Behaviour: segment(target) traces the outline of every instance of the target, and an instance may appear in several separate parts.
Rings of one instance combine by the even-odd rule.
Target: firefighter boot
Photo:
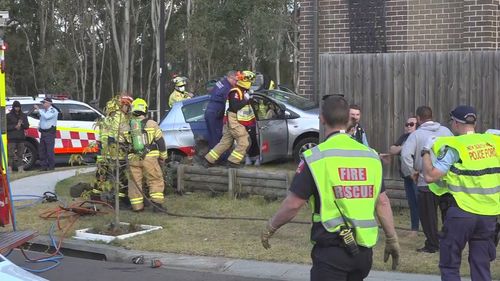
[[[151,203],[153,207],[153,212],[156,213],[165,213],[167,212],[167,208],[163,205],[160,203],[158,203],[151,201]]]

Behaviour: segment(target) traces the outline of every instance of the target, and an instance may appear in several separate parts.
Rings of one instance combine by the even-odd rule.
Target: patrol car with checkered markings
[[[63,97],[51,96],[53,103],[53,107],[59,111],[58,118],[55,145],[54,151],[57,159],[68,159],[71,154],[81,154],[88,151],[89,155],[97,152],[97,146],[92,146],[92,143],[96,142],[98,138],[98,132],[95,126],[97,120],[104,115],[96,109],[85,103]],[[7,112],[9,112],[14,101],[17,100],[21,103],[21,110],[28,115],[29,127],[26,131],[26,138],[25,142],[26,150],[24,154],[25,169],[29,169],[33,167],[38,159],[38,146],[40,138],[40,132],[38,131],[39,117],[38,110],[34,109],[35,104],[40,104],[45,96],[34,97],[7,97]]]

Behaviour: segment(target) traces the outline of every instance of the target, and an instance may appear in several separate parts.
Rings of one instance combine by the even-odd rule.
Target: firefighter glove
[[[386,243],[384,253],[384,263],[388,261],[390,255],[391,257],[392,255],[392,270],[396,270],[399,263],[399,260],[400,248],[397,235],[395,234],[394,236],[390,237],[386,237]]]
[[[262,231],[261,236],[261,242],[264,248],[266,249],[270,249],[271,247],[269,240],[273,235],[277,229],[272,226],[270,221],[266,224],[266,228]]]

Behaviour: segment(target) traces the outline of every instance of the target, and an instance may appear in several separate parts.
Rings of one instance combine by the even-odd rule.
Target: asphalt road
[[[104,280],[127,281],[139,281],[137,280],[160,281],[170,280],[177,281],[276,281],[273,279],[263,279],[249,278],[217,273],[192,271],[184,269],[174,269],[162,267],[158,268],[151,268],[146,264],[140,265],[100,261],[70,257],[66,256],[58,267],[44,273],[35,273],[38,275],[52,281],[97,281]],[[51,265],[51,263],[41,264],[30,264],[25,262],[23,257],[17,250],[7,257],[14,263],[19,266],[33,268],[39,268]]]

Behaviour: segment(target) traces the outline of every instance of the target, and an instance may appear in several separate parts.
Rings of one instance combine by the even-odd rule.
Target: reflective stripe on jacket
[[[500,137],[488,134],[468,134],[454,137],[439,137],[434,144],[432,149],[435,155],[439,155],[446,152],[446,147],[454,148],[459,154],[460,160],[452,165],[446,175],[438,182],[429,185],[430,190],[438,195],[448,193],[452,194],[459,207],[463,210],[472,213],[482,215],[500,215]]]
[[[356,242],[360,245],[366,247],[372,247],[376,244],[378,235],[378,226],[374,216],[376,202],[381,189],[382,177],[382,166],[378,154],[373,150],[353,139],[348,134],[336,134],[317,146],[304,152],[304,158],[311,171],[318,190],[320,202],[320,213],[314,213],[314,195],[312,198],[313,222],[321,222],[326,230],[330,232],[338,232],[343,225],[345,220],[350,227],[354,228]]]

